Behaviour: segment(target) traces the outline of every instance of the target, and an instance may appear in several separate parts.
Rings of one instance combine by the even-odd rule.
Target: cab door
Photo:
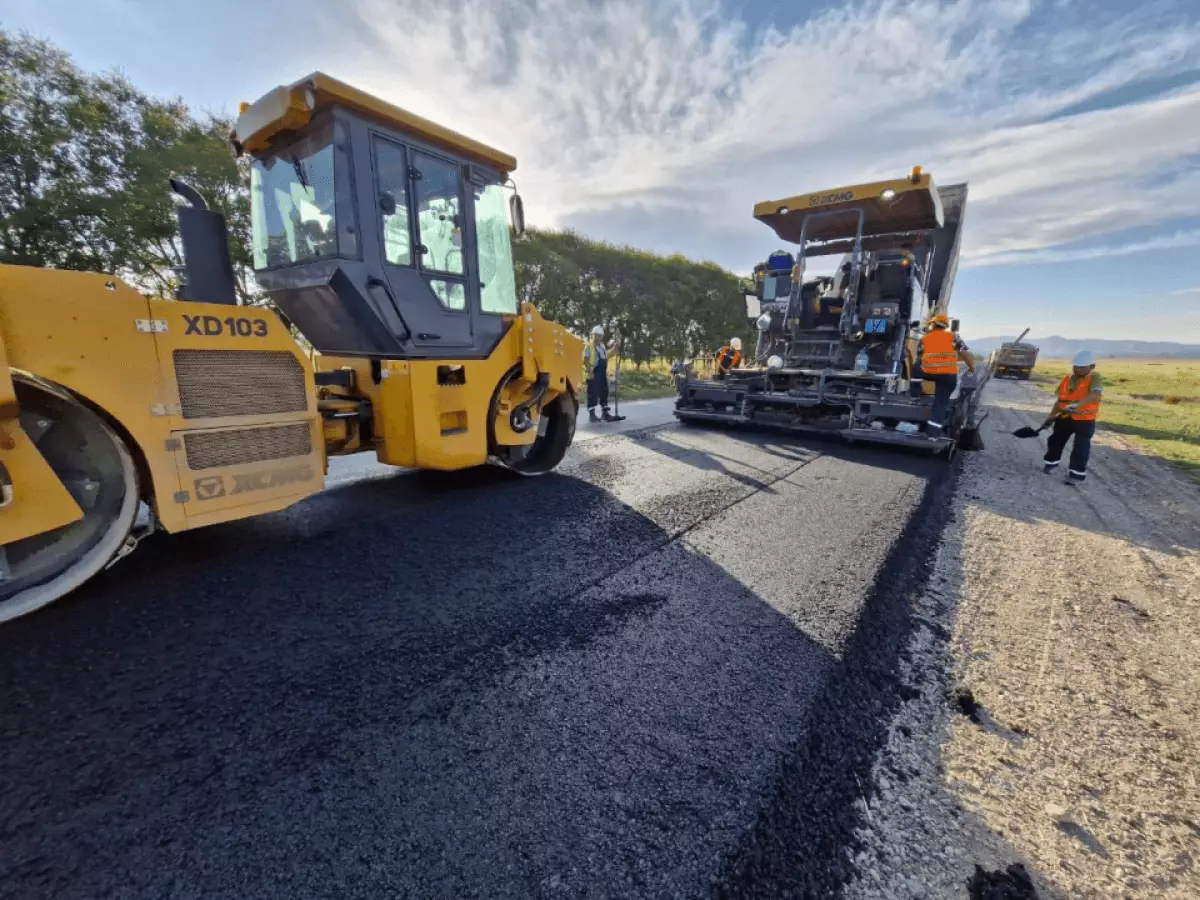
[[[470,294],[472,260],[466,249],[466,212],[463,204],[463,165],[376,134],[372,138],[384,279],[410,330],[413,344],[431,355],[442,349],[462,351],[474,347],[473,321],[474,309]]]

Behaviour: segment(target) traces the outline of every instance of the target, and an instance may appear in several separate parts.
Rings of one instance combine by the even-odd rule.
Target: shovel
[[[616,362],[614,400],[614,412],[609,421],[617,422],[625,420],[625,416],[620,415],[619,410],[619,405],[620,387],[621,381],[620,377],[621,357],[621,347],[617,347]]]
[[[1035,429],[1029,426],[1024,426],[1016,430],[1012,433],[1015,437],[1023,439],[1034,438],[1059,419],[1064,417],[1064,415],[1059,415]]]

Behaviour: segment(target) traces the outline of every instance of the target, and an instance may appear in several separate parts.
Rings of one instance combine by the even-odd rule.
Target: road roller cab
[[[235,149],[251,157],[251,192],[255,273],[259,284],[312,345],[323,354],[358,357],[417,358],[483,358],[494,348],[518,310],[507,209],[511,197],[517,231],[524,229],[519,197],[505,189],[516,166],[514,157],[442,127],[319,73],[280,88],[242,109],[232,136]]]

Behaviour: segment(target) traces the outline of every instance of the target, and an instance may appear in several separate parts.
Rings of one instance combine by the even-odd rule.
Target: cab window
[[[375,143],[376,185],[385,258],[387,264],[399,266],[411,266],[413,262],[408,200],[408,174],[404,148],[389,141],[377,138]]]
[[[414,186],[419,243],[418,252],[421,269],[461,276],[464,272],[461,196],[461,166],[418,152],[413,152],[413,165],[416,175]]]
[[[482,188],[475,188],[475,215],[476,245],[481,308],[483,312],[497,314],[515,314],[518,308],[510,233],[506,207],[506,195],[501,185],[493,184]]]
[[[251,212],[255,269],[260,270],[332,257],[338,254],[333,135],[332,123],[327,124],[286,148],[255,159],[251,169]]]

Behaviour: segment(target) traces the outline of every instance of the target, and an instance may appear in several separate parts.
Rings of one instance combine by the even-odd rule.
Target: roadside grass
[[[1158,360],[1100,359],[1096,370],[1103,375],[1106,389],[1098,427],[1129,436],[1136,443],[1178,466],[1200,481],[1200,360]],[[1039,359],[1030,382],[1053,394],[1063,374],[1070,371],[1070,360]]]
[[[627,401],[662,398],[676,394],[670,371],[670,362],[665,360],[655,360],[649,363],[644,363],[639,370],[632,361],[622,360],[619,377],[619,396],[621,400]],[[618,390],[610,368],[610,393]]]

